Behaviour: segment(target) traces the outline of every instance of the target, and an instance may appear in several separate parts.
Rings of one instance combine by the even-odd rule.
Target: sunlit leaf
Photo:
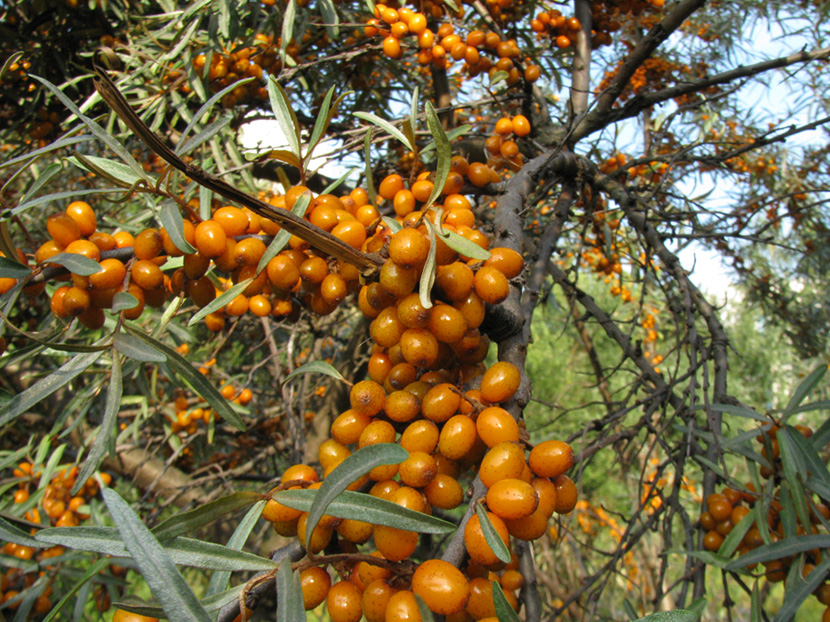
[[[425,108],[426,114],[427,125],[436,145],[437,151],[437,165],[436,169],[433,189],[427,201],[421,209],[425,212],[441,194],[448,178],[450,170],[452,155],[450,142],[438,116],[431,102],[427,100]]]
[[[169,540],[194,531],[211,523],[222,516],[248,506],[262,499],[262,495],[252,491],[237,491],[205,504],[187,512],[179,513],[172,516],[152,529],[153,535],[161,541]]]
[[[344,490],[326,508],[325,513],[339,518],[356,520],[421,533],[431,533],[435,534],[450,533],[456,529],[455,524],[433,516],[404,508],[392,502],[363,493]],[[308,512],[311,508],[317,494],[317,490],[283,490],[272,494],[273,498],[286,506]]]
[[[427,229],[430,245],[426,260],[421,275],[419,285],[419,299],[420,303],[426,310],[433,306],[431,300],[431,291],[437,274],[436,253],[437,238],[433,224],[426,219],[425,224]]]
[[[172,201],[163,201],[161,207],[159,215],[161,223],[167,232],[176,248],[186,254],[192,254],[196,252],[196,248],[191,245],[185,238],[184,233],[184,221],[177,205]]]
[[[49,263],[61,265],[73,273],[82,276],[88,276],[100,272],[102,268],[98,262],[83,255],[72,253],[61,252],[49,258]]]
[[[298,376],[310,373],[319,373],[327,375],[344,382],[347,382],[340,372],[330,364],[324,361],[311,361],[297,368],[285,377],[283,383],[287,382],[293,378]]]
[[[257,265],[257,274],[266,269],[267,265],[289,242],[291,235],[288,231],[281,229],[274,237]],[[306,192],[298,197],[291,211],[296,215],[301,217],[304,215],[311,198]]]
[[[353,115],[374,125],[399,141],[406,147],[411,150],[415,150],[415,145],[410,142],[403,132],[386,120],[373,113],[360,111],[353,113]]]

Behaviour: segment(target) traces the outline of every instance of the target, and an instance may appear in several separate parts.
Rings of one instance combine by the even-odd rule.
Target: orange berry
[[[304,604],[304,607],[307,611],[313,609],[320,605],[326,598],[331,586],[331,578],[326,570],[318,566],[308,568],[300,573],[300,578]]]
[[[518,368],[511,363],[504,361],[499,361],[486,370],[482,378],[480,388],[482,396],[488,401],[492,403],[503,402],[512,398],[519,386],[521,381],[521,375]]]
[[[519,442],[519,428],[517,423],[510,413],[499,407],[490,407],[485,409],[479,414],[475,424],[478,435],[488,447],[493,447],[501,442],[508,441]]]
[[[576,504],[577,498],[577,491],[575,483],[566,475],[562,474],[557,476],[552,480],[556,490],[556,512],[562,514],[566,514],[573,510]]]
[[[420,564],[413,575],[411,586],[413,592],[422,598],[429,609],[440,615],[450,615],[460,612],[465,606],[469,597],[469,584],[463,573],[454,566],[443,560],[433,559]]]
[[[504,117],[497,120],[494,131],[497,134],[504,136],[511,134],[513,131],[513,124],[510,118]]]
[[[533,513],[539,505],[539,496],[533,486],[519,479],[505,479],[497,482],[488,490],[486,498],[488,509],[504,520],[515,520],[523,518]]]
[[[195,232],[195,244],[200,254],[210,258],[218,257],[224,253],[226,249],[227,234],[220,224],[211,220],[207,220],[197,224]]]
[[[505,479],[519,479],[524,469],[525,463],[524,452],[520,445],[510,442],[502,442],[489,450],[483,458],[478,472],[483,484],[489,488],[498,481]]]
[[[501,272],[495,268],[488,266],[484,266],[476,272],[474,280],[474,289],[484,302],[491,304],[498,304],[508,297],[510,284],[506,276]]]
[[[464,542],[468,553],[473,560],[485,566],[491,566],[499,563],[500,561],[487,542],[483,533],[478,514],[474,514],[466,524],[464,532]],[[487,511],[487,515],[496,531],[504,543],[509,549],[509,543],[510,535],[504,522],[500,517],[493,513]]]
[[[88,237],[96,231],[97,225],[97,218],[94,211],[89,204],[83,201],[74,201],[67,206],[66,213],[78,226],[81,236]]]
[[[326,597],[326,604],[327,610],[332,622],[358,622],[362,616],[362,594],[356,585],[349,581],[341,581],[331,586]]]

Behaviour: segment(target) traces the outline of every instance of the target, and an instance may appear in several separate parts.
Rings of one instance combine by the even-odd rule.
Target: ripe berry
[[[374,526],[374,544],[387,561],[401,561],[411,556],[417,547],[419,537],[417,533],[380,525]]]
[[[224,253],[226,249],[226,245],[227,235],[220,224],[211,220],[207,220],[197,224],[195,232],[195,244],[200,254],[210,258],[218,257]]]
[[[438,444],[439,436],[439,430],[437,425],[431,421],[421,419],[408,425],[402,434],[400,440],[400,445],[412,454],[414,452],[422,452],[428,454],[432,454]],[[407,390],[398,393],[408,394]]]
[[[463,415],[454,415],[444,425],[439,436],[438,449],[441,455],[452,460],[457,460],[463,458],[473,447],[477,439],[476,426],[470,417]]]
[[[501,442],[486,453],[480,465],[479,472],[482,483],[489,488],[498,481],[505,479],[519,479],[524,469],[525,463],[524,451],[518,444],[510,442]]]
[[[376,382],[369,380],[356,383],[352,388],[350,392],[350,400],[352,408],[358,413],[369,417],[373,417],[383,410],[386,394],[381,385]]]
[[[392,261],[403,267],[413,267],[422,265],[426,259],[429,249],[429,241],[426,236],[416,229],[408,228],[404,228],[394,234],[391,239],[389,245],[389,256]]]
[[[494,267],[484,266],[476,272],[474,280],[474,287],[476,292],[484,302],[491,304],[497,304],[503,301],[509,295],[509,283],[506,276]]]
[[[459,506],[462,502],[464,497],[464,492],[461,486],[455,478],[446,474],[438,473],[424,489],[427,500],[431,506],[443,509],[452,509]]]
[[[446,383],[442,383],[429,390],[422,400],[421,408],[425,418],[436,423],[443,423],[457,413],[461,399],[460,395],[455,391],[453,386]]]
[[[412,451],[409,456],[404,462],[400,464],[398,471],[402,482],[406,485],[415,488],[421,488],[429,484],[437,474],[437,466],[434,459],[430,454],[420,451]]]
[[[47,229],[49,234],[58,246],[64,248],[74,241],[81,237],[80,229],[77,223],[69,216],[65,214],[52,214],[47,220]]]
[[[539,505],[539,496],[533,486],[519,479],[505,479],[497,482],[488,490],[486,498],[488,508],[502,519],[509,520],[521,519],[533,513]]]
[[[422,598],[431,611],[440,615],[450,615],[460,612],[465,606],[469,597],[469,586],[466,577],[454,566],[443,560],[433,559],[420,564],[413,575],[411,586],[413,592]]]
[[[300,573],[301,586],[305,610],[310,610],[315,608],[321,604],[325,599],[331,587],[331,579],[327,571],[319,566],[308,568]]]
[[[381,579],[372,582],[366,586],[362,596],[362,607],[364,616],[368,622],[384,622],[386,609],[393,594],[397,591],[385,579]]]
[[[568,471],[573,467],[575,460],[573,449],[566,443],[556,440],[549,440],[538,444],[531,450],[529,458],[529,464],[532,471],[539,477],[544,477],[553,478]]]
[[[576,504],[577,498],[577,492],[576,485],[567,475],[561,474],[552,479],[556,489],[556,512],[562,514],[566,514],[573,510]]]
[[[500,561],[486,540],[483,533],[478,514],[474,514],[469,520],[465,526],[464,535],[465,546],[470,557],[477,562],[485,566],[491,566],[499,563]],[[504,543],[509,547],[509,543],[510,535],[504,521],[494,513],[488,512],[487,515],[496,531]]]
[[[349,581],[340,581],[332,586],[326,597],[326,604],[328,612],[332,622],[358,622],[362,616],[362,596],[360,591],[355,584]]]

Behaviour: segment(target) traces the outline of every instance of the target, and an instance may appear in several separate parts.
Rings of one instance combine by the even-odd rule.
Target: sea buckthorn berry
[[[438,444],[439,436],[439,430],[437,425],[430,421],[421,419],[412,423],[406,428],[402,434],[399,442],[401,446],[412,454],[414,452],[422,452],[428,454],[432,454]]]
[[[716,531],[712,530],[707,532],[704,536],[703,541],[703,545],[706,550],[713,551],[717,551],[723,543],[724,537]]]
[[[489,488],[498,481],[505,479],[519,479],[524,469],[525,463],[524,452],[520,445],[510,442],[502,442],[489,450],[482,460],[479,470],[479,475],[483,484]]]
[[[512,249],[501,247],[491,249],[491,257],[486,260],[484,265],[495,268],[509,279],[519,276],[524,266],[524,261],[520,253]]]
[[[385,384],[389,384],[390,391],[405,389],[409,385],[416,380],[417,375],[417,371],[414,366],[404,361],[393,366],[388,375]]]
[[[414,593],[408,590],[403,590],[394,593],[389,599],[385,613],[384,622],[423,622]]]
[[[345,445],[349,445],[358,442],[361,432],[372,422],[371,417],[357,412],[353,409],[349,409],[338,416],[333,422],[331,426],[331,435],[333,439]]]
[[[358,447],[361,448],[370,445],[382,443],[394,443],[396,436],[396,432],[394,428],[389,422],[381,420],[374,420],[364,429],[359,438]]]
[[[420,400],[410,392],[398,390],[391,393],[386,397],[384,407],[386,414],[392,421],[399,422],[406,422],[411,421],[417,417],[420,413]]]
[[[378,189],[378,194],[385,199],[392,201],[397,193],[404,188],[403,178],[397,174],[390,174],[382,180]]]
[[[511,124],[513,133],[520,137],[524,137],[530,134],[531,130],[531,125],[527,118],[523,115],[517,115],[512,118]],[[527,71],[526,71],[525,76],[528,80]]]
[[[504,136],[511,134],[513,131],[513,125],[511,119],[506,117],[503,117],[497,120],[494,131],[497,134]],[[500,56],[505,56],[507,55],[500,54]]]
[[[312,553],[318,553],[324,549],[328,545],[331,540],[333,533],[332,529],[326,527],[319,523],[312,533],[309,544],[309,548]],[[308,514],[304,513],[298,518],[297,528],[297,537],[301,544],[305,547],[306,539],[306,530]]]
[[[158,618],[136,614],[122,609],[116,609],[111,622],[159,622]]]
[[[539,508],[538,508],[528,516],[518,519],[505,519],[504,522],[511,536],[524,541],[532,541],[537,539],[546,533],[549,517]]]
[[[539,504],[539,496],[533,486],[519,479],[507,479],[496,482],[488,491],[486,497],[488,509],[503,519],[517,520],[530,515],[536,510]]]
[[[419,281],[419,274],[417,268],[404,268],[390,259],[385,262],[381,268],[379,281],[381,286],[395,299],[399,299],[413,292]]]
[[[200,254],[206,257],[213,258],[218,257],[226,251],[226,241],[228,236],[222,226],[217,222],[210,220],[205,220],[198,224],[195,231],[195,244]]]
[[[371,379],[379,384],[383,384],[393,366],[392,362],[387,354],[380,352],[375,352],[370,358],[368,365],[368,374]]]
[[[413,575],[411,586],[413,592],[422,598],[429,609],[440,615],[451,615],[459,612],[465,607],[469,597],[469,585],[467,579],[460,570],[448,562],[436,559],[431,559],[420,564]]]
[[[266,273],[270,282],[273,286],[283,290],[292,290],[300,279],[299,267],[288,255],[280,254],[270,260],[266,267]]]
[[[235,245],[231,255],[233,262],[240,266],[256,266],[266,251],[266,247],[263,241],[257,238],[247,238],[240,241]]]
[[[473,290],[462,300],[456,301],[453,306],[460,310],[469,329],[477,329],[483,322],[486,309],[484,301]]]
[[[75,317],[79,316],[89,308],[90,304],[90,297],[87,291],[75,287],[71,287],[65,291],[61,301],[61,305],[64,313],[68,316]]]
[[[381,311],[379,315],[374,319],[370,325],[370,335],[374,342],[383,347],[389,348],[398,343],[405,329],[404,325],[397,316],[397,311],[395,307],[387,307]]]
[[[575,483],[566,475],[562,474],[557,476],[552,480],[556,490],[556,507],[555,511],[560,514],[566,514],[573,510],[576,504],[577,498],[577,491]]]
[[[319,482],[319,476],[316,470],[309,465],[301,464],[297,464],[290,467],[284,471],[281,477],[281,482],[284,483],[297,480],[311,483]],[[243,389],[243,392],[247,390],[250,394],[250,389]]]
[[[387,579],[392,576],[392,571],[387,568],[364,561],[359,561],[355,567],[355,571],[360,581],[366,586],[377,580]],[[383,559],[382,554],[378,551],[373,551],[371,556]]]
[[[339,223],[330,233],[353,248],[359,249],[366,240],[367,235],[365,226],[359,220],[352,220]]]
[[[438,423],[443,423],[457,413],[461,399],[453,386],[447,383],[442,383],[430,389],[424,397],[421,404],[422,413],[426,419]]]
[[[556,440],[549,440],[538,444],[531,450],[529,458],[529,464],[532,471],[539,477],[544,477],[553,478],[571,469],[575,462],[574,452],[570,445],[564,442]]]
[[[387,561],[401,561],[410,557],[416,550],[419,538],[417,533],[380,525],[374,526],[374,544]]]
[[[480,388],[482,396],[488,401],[492,403],[508,401],[514,395],[520,384],[521,380],[521,375],[518,368],[511,363],[504,361],[499,361],[485,371]]]
[[[499,563],[500,561],[487,542],[483,533],[478,514],[474,514],[468,521],[465,527],[464,534],[464,542],[468,553],[473,560],[485,566],[491,566]],[[504,543],[509,548],[510,535],[504,522],[500,517],[493,513],[487,511],[487,515],[496,531]]]
[[[721,493],[713,493],[707,497],[706,501],[707,509],[715,521],[718,522],[722,521],[730,517],[733,509],[726,496]]]
[[[318,461],[324,469],[332,468],[340,463],[351,454],[351,451],[344,445],[333,439],[328,439],[320,445],[318,452]]]
[[[121,286],[126,276],[126,268],[120,260],[113,258],[110,258],[100,261],[101,271],[89,276],[89,284],[92,289],[101,290],[112,289]]]
[[[438,356],[439,344],[437,339],[429,330],[423,329],[407,329],[401,336],[400,341],[401,351],[405,360],[409,363],[417,367],[427,367],[434,363]]]
[[[160,268],[154,262],[146,260],[141,260],[134,262],[131,268],[131,281],[140,287],[145,290],[153,290],[162,286],[164,281],[164,276]]]
[[[398,472],[402,482],[406,485],[415,488],[422,488],[431,482],[437,474],[437,467],[435,461],[431,455],[427,453],[419,451],[412,451],[410,455],[399,467]]]
[[[369,622],[384,622],[386,610],[391,597],[397,590],[390,585],[386,580],[381,579],[374,581],[365,587],[362,597],[362,607],[365,619]]]
[[[318,566],[308,568],[300,573],[300,579],[304,605],[305,610],[309,610],[314,609],[322,603],[326,598],[331,586],[331,580],[330,576],[326,570]]]
[[[187,295],[198,307],[202,308],[211,302],[216,298],[216,289],[211,280],[207,276],[203,276],[196,280],[189,281],[186,286],[186,291]]]
[[[457,460],[462,458],[469,453],[477,441],[476,425],[467,415],[454,415],[444,425],[440,433],[438,445],[438,450],[443,456],[452,460]]]
[[[492,267],[484,266],[476,272],[474,280],[474,289],[483,301],[489,304],[497,304],[506,299],[509,293],[509,281],[500,271]]]
[[[402,50],[399,40],[391,35],[386,37],[383,41],[382,47],[385,54],[392,59],[398,59],[402,57]]]
[[[243,210],[232,206],[224,206],[215,211],[211,219],[222,227],[228,237],[233,237],[242,235],[247,232],[249,224],[249,218]]]
[[[456,302],[466,299],[472,290],[474,281],[474,273],[467,265],[461,262],[455,262],[440,267],[437,274],[436,283],[439,288],[446,299],[452,302]]]
[[[481,620],[497,616],[496,615],[492,592],[493,588],[493,582],[486,578],[482,577],[475,577],[469,582],[470,597],[466,606],[465,611],[476,620]]]
[[[260,294],[256,294],[249,299],[249,311],[257,317],[265,317],[270,315],[272,311],[272,304],[270,300],[267,296]]]
[[[97,218],[94,211],[89,204],[83,201],[74,201],[67,206],[66,213],[78,226],[81,236],[88,237],[94,233],[97,227]]]
[[[471,183],[477,187],[484,187],[491,183],[491,169],[486,164],[475,162],[470,164],[468,171],[467,176]]]
[[[433,308],[427,326],[428,330],[434,335],[437,340],[446,343],[453,343],[458,341],[463,338],[467,330],[467,326],[462,313],[454,307],[440,303]]]
[[[383,408],[386,396],[385,392],[380,384],[370,380],[357,382],[352,388],[350,392],[350,400],[352,408],[359,413],[371,417],[377,415]]]
[[[479,414],[475,424],[478,435],[485,444],[491,448],[501,442],[508,441],[519,442],[519,428],[517,423],[509,412],[499,407],[490,407],[485,409]]]
[[[452,509],[458,506],[463,502],[464,494],[462,487],[454,477],[446,474],[438,473],[424,489],[424,492],[430,505],[442,509]]]
[[[326,597],[326,604],[327,610],[332,622],[358,622],[362,616],[362,594],[356,585],[349,581],[341,581],[331,586]]]
[[[273,499],[269,499],[263,509],[262,514],[262,518],[267,521],[273,523],[283,523],[296,520],[301,516],[302,512],[284,505]]]
[[[401,266],[406,268],[418,266],[422,265],[426,259],[429,249],[429,242],[425,235],[416,229],[408,228],[404,228],[397,232],[391,237],[389,245],[389,256],[392,261]]]
[[[548,519],[552,515],[556,508],[556,487],[550,479],[544,478],[533,478],[530,483],[538,495],[539,503],[537,510],[542,512]]]
[[[47,231],[56,244],[62,248],[66,247],[72,242],[80,238],[81,234],[79,226],[71,217],[64,213],[59,214],[54,214],[48,217],[47,222]]]
[[[338,305],[344,300],[348,293],[348,287],[346,282],[339,274],[329,273],[323,280],[320,285],[320,294],[328,304]]]
[[[410,214],[415,210],[416,202],[415,198],[411,191],[407,189],[402,189],[395,193],[393,200],[393,207],[395,214],[402,217]]]
[[[420,300],[420,295],[417,293],[413,293],[406,296],[399,301],[397,305],[397,314],[400,321],[408,328],[414,329],[417,328],[423,328],[427,326],[431,312],[431,310],[423,307]]]

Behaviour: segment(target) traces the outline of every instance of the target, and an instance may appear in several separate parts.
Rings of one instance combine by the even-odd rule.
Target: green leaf
[[[511,559],[511,554],[509,549],[496,530],[491,521],[483,505],[479,503],[476,506],[476,513],[478,517],[482,532],[486,542],[498,559],[505,563],[509,563]]]
[[[95,439],[84,462],[81,466],[78,476],[72,490],[72,494],[76,495],[80,489],[84,486],[89,478],[97,471],[112,440],[121,403],[122,391],[122,376],[121,359],[116,354],[112,359],[111,371],[108,386],[103,418]]]
[[[790,413],[791,414],[801,413],[816,410],[830,410],[830,400],[819,400],[819,401],[803,404],[793,409]]]
[[[416,602],[421,618],[421,622],[435,622],[435,619],[433,613],[426,604],[422,597],[417,594],[414,594]]]
[[[271,75],[268,80],[267,88],[272,109],[279,125],[286,139],[289,143],[290,151],[296,155],[299,160],[303,157],[300,151],[300,126],[287,95],[283,89]],[[295,4],[295,0],[289,0],[288,6],[286,12],[293,12]],[[287,45],[285,35],[283,35],[283,45]]]
[[[209,570],[232,571],[264,571],[273,570],[277,565],[269,559],[254,554],[236,550],[217,544],[180,536],[164,543],[164,548],[175,564],[195,567]],[[93,552],[116,557],[130,557],[130,552],[126,547],[116,527],[101,527],[79,526],[75,527],[45,528],[36,534],[36,540],[54,545],[59,545],[78,550]]]
[[[344,490],[327,507],[325,513],[339,518],[357,520],[419,533],[445,534],[453,532],[457,528],[455,524],[433,516],[404,508],[394,503],[363,493]],[[310,511],[317,494],[317,490],[284,490],[272,494],[273,498],[286,506],[306,512]]]
[[[174,515],[152,529],[153,534],[161,541],[169,540],[196,530],[229,513],[248,506],[262,499],[262,495],[252,491],[238,491],[212,501],[192,510]]]
[[[373,128],[370,127],[364,138],[364,171],[367,194],[368,194],[371,205],[377,205],[377,197],[373,178],[371,160],[371,147]]]
[[[244,79],[235,81],[215,94],[199,108],[186,127],[179,140],[175,153],[182,155],[181,151],[188,144],[186,140],[190,133],[208,111],[228,93],[240,86],[247,84],[256,78],[250,77]]]
[[[279,51],[281,60],[284,66],[288,63],[289,58],[286,52],[288,46],[293,36],[293,29],[296,12],[296,4],[295,0],[289,0],[286,7],[281,28],[281,43]],[[269,95],[270,93],[270,84],[269,86]],[[273,97],[272,99],[272,107],[273,105]],[[299,135],[296,137],[299,139]],[[297,150],[298,156],[299,151]]]
[[[122,145],[96,122],[82,114],[78,107],[56,86],[47,80],[33,74],[28,75],[42,84],[48,89],[74,114],[84,123],[95,136],[121,158],[138,177],[152,186],[152,179],[124,146]]]
[[[48,262],[57,264],[62,266],[75,274],[82,276],[88,276],[100,272],[101,268],[100,264],[94,260],[79,254],[62,252],[49,258]]]
[[[67,160],[80,168],[87,170],[123,188],[130,188],[144,180],[135,173],[131,167],[121,162],[104,158],[82,154],[75,151],[73,156]]]
[[[77,592],[89,581],[94,578],[98,577],[100,572],[110,565],[110,559],[101,559],[94,562],[63,596],[60,601],[53,606],[48,614],[42,622],[49,622],[57,617],[64,606],[70,601],[74,602]]]
[[[708,407],[715,412],[725,412],[746,418],[754,419],[763,423],[770,423],[770,418],[748,408],[736,405],[728,404],[712,404]],[[698,406],[697,409],[702,410],[706,408],[705,406]]]
[[[436,258],[436,251],[437,239],[434,227],[431,222],[425,220],[430,245],[427,257],[421,274],[419,286],[419,299],[420,303],[426,310],[433,306],[431,300],[431,292],[436,276],[437,269]]]
[[[170,619],[185,622],[210,622],[211,618],[202,606],[166,551],[124,500],[112,488],[105,488],[102,492],[106,504],[116,524],[126,547],[132,555],[144,579]]]
[[[748,552],[739,558],[727,564],[726,570],[737,570],[755,563],[768,561],[793,555],[816,548],[830,548],[830,535],[806,535],[787,538],[771,544],[762,546]]]
[[[165,355],[148,343],[131,335],[123,333],[117,333],[113,339],[113,347],[122,354],[134,360],[141,362],[154,362],[159,363],[164,362],[168,359]]]
[[[789,485],[795,510],[802,524],[806,526],[810,524],[809,512],[804,494],[802,477],[806,477],[808,470],[807,461],[792,435],[801,436],[798,431],[790,426],[785,426],[779,430],[777,439],[779,444],[781,461],[785,477]],[[821,470],[826,472],[826,467],[822,466]]]
[[[830,474],[814,445],[809,441],[813,438],[808,439],[803,436],[798,430],[790,426],[786,426],[785,441],[787,445],[787,450],[797,457],[797,463],[799,467],[804,469],[801,473],[801,477],[808,476],[806,481],[817,480],[822,483],[823,487],[830,488]]]
[[[91,141],[93,137],[88,135],[76,136],[66,135],[44,147],[27,152],[21,155],[6,161],[0,162],[0,169],[6,168],[22,162],[31,161],[42,155],[74,145]]]
[[[188,323],[188,326],[192,326],[200,321],[208,315],[220,309],[226,305],[239,295],[254,279],[251,277],[236,284],[209,303],[193,316]]]
[[[286,556],[280,564],[276,579],[277,601],[277,620],[288,622],[306,622],[305,611],[299,572],[292,571],[290,557]]]
[[[641,618],[635,622],[694,622],[698,619],[698,615],[695,612],[681,609],[670,611],[665,611],[657,612]]]
[[[258,264],[257,269],[258,274],[265,270],[268,264],[288,243],[291,237],[291,233],[285,230],[280,230],[269,245]],[[308,193],[304,193],[296,200],[291,212],[300,217],[303,217],[311,198]]]
[[[164,201],[161,206],[159,217],[161,223],[169,235],[171,240],[178,250],[186,254],[192,254],[196,252],[196,248],[191,245],[185,238],[184,233],[184,221],[177,205],[172,201]]]
[[[134,327],[127,325],[126,329],[132,334],[149,344],[167,356],[169,366],[189,384],[221,417],[237,429],[244,431],[246,427],[240,416],[235,412],[227,400],[219,393],[218,389],[201,374],[197,368],[173,349],[147,335]]]
[[[24,278],[32,274],[32,270],[28,267],[12,259],[5,257],[0,257],[0,277],[17,279]]]
[[[241,550],[257,523],[260,517],[266,502],[265,500],[260,500],[251,507],[245,516],[238,524],[234,532],[228,541],[227,548],[235,550]],[[207,597],[220,593],[227,588],[231,573],[228,571],[215,571],[212,575],[206,593]]]
[[[332,105],[331,101],[335,90],[332,86],[328,91],[319,112],[313,128],[306,155],[307,160],[310,160],[313,151],[320,141],[337,111],[340,104],[350,92],[344,93],[337,98]],[[331,0],[323,0],[323,2],[331,2]],[[327,190],[320,194],[327,194]]]
[[[300,158],[294,153],[290,151],[281,149],[270,150],[268,157],[288,164],[296,168],[300,169],[302,165]]]
[[[125,595],[118,601],[113,602],[113,606],[130,612],[149,617],[164,618],[165,614],[163,609],[134,596],[130,595]],[[207,596],[200,601],[202,605],[207,612],[214,612],[219,610],[227,604],[238,600],[239,595],[245,587],[244,583],[233,588],[228,589],[216,594]]]
[[[399,464],[408,458],[409,452],[401,446],[391,443],[381,443],[364,447],[348,457],[339,464],[323,482],[309,510],[306,526],[306,541],[304,545],[308,551],[312,533],[331,502],[351,484],[376,467],[391,464]]]
[[[508,72],[501,70],[495,72],[489,76],[489,85],[491,89],[496,85],[506,80],[509,76]]]
[[[427,125],[432,136],[437,148],[437,167],[435,176],[433,189],[427,202],[422,206],[421,210],[425,212],[441,194],[449,175],[452,155],[450,143],[446,133],[431,102],[428,100],[425,107],[426,113]]]
[[[403,225],[396,220],[389,217],[384,216],[382,219],[383,223],[390,229],[393,234],[403,229]]]
[[[291,379],[298,376],[310,373],[321,373],[332,377],[343,382],[347,382],[340,372],[329,363],[322,361],[312,361],[297,368],[293,371],[283,380],[283,384],[287,383]]]
[[[79,354],[32,386],[3,403],[0,407],[0,426],[4,425],[73,380],[85,371],[101,357],[102,351]]]
[[[793,411],[807,396],[815,387],[823,377],[827,371],[827,364],[820,365],[803,380],[795,390],[783,412],[785,419],[791,415]]]
[[[63,167],[60,163],[54,162],[47,166],[44,170],[40,171],[35,180],[30,183],[25,193],[21,198],[19,202],[24,203],[28,202],[33,197],[40,193],[41,190],[55,175],[63,170]]]
[[[521,622],[516,612],[505,596],[501,586],[498,581],[493,581],[492,586],[492,593],[495,610],[499,622]]]
[[[126,292],[117,292],[113,298],[112,311],[116,313],[121,311],[135,308],[139,303],[138,299],[133,295]]]
[[[353,167],[347,171],[336,180],[332,182],[321,191],[320,194],[329,194],[338,187],[344,182],[359,168]]]
[[[443,227],[438,230],[438,235],[445,244],[463,256],[481,261],[489,259],[491,255],[490,251],[485,249],[455,232],[443,229]]]
[[[0,517],[0,539],[7,542],[11,542],[19,545],[37,548],[44,548],[48,546],[14,525],[5,520],[4,518]]]
[[[319,7],[325,24],[330,34],[330,38],[334,40],[338,37],[340,31],[339,26],[340,20],[334,4],[332,0],[321,0]]]
[[[758,583],[757,579],[753,585],[751,596],[751,603],[750,622],[762,622],[766,619],[762,613],[762,602],[760,590],[758,588]]]
[[[473,129],[471,125],[465,124],[466,125],[459,126],[447,132],[446,135],[449,141],[452,141],[468,133]],[[436,148],[436,144],[434,141],[430,141],[420,152],[424,153]]]
[[[827,559],[815,567],[804,580],[799,572],[796,576],[795,586],[788,582],[782,606],[776,614],[772,622],[788,622],[793,619],[797,611],[802,604],[824,581],[830,569],[830,559]]]
[[[414,151],[416,147],[404,134],[403,132],[394,126],[388,121],[372,113],[368,112],[359,111],[353,113],[353,115],[374,125],[396,139],[409,149]]]

